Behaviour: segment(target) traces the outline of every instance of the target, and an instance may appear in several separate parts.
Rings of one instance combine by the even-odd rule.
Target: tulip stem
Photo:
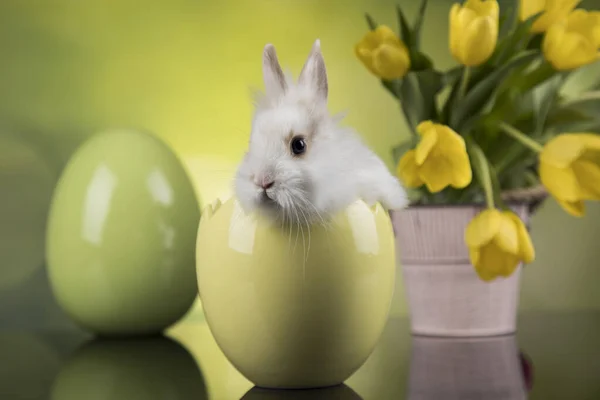
[[[474,171],[484,192],[487,207],[491,209],[496,208],[494,198],[494,190],[492,182],[491,171],[487,158],[480,147],[475,143],[469,140],[468,142],[469,150],[472,160]]]
[[[541,152],[543,148],[541,144],[527,136],[526,134],[522,132],[510,125],[504,122],[499,122],[499,127],[502,131],[516,140],[526,147],[533,151],[537,153]]]
[[[471,68],[469,66],[465,66],[463,70],[463,72],[459,89],[458,98],[461,99],[465,96],[467,90],[468,84],[470,77]]]

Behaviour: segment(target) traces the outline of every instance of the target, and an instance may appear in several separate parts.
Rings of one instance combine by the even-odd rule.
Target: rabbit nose
[[[261,185],[261,187],[265,190],[266,190],[273,186],[274,182],[275,181],[263,181]]]
[[[260,183],[260,187],[266,190],[271,187],[272,187],[275,182],[269,179],[265,180],[264,180]]]
[[[269,178],[263,177],[264,178],[255,180],[255,184],[264,190],[266,190],[270,188],[274,185],[274,180],[273,180]]]

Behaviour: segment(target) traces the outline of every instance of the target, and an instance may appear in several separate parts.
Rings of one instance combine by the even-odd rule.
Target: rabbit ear
[[[285,93],[287,89],[287,84],[276,54],[275,47],[271,44],[267,44],[264,49],[263,54],[263,76],[266,94],[270,98],[276,98]]]
[[[300,85],[304,85],[309,87],[320,97],[324,100],[326,100],[328,95],[328,83],[326,69],[324,59],[321,52],[320,41],[318,38],[313,45],[307,60],[302,69],[298,82]]]

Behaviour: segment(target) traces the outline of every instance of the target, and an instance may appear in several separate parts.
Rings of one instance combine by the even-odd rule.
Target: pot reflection
[[[114,340],[94,340],[82,346],[62,368],[54,383],[51,400],[85,399],[90,400],[113,400],[192,399],[198,400],[209,399],[202,374],[194,359],[186,349],[174,340],[162,336],[141,338]]]
[[[408,399],[443,399],[447,400],[458,399],[463,400],[484,398],[488,400],[501,399],[526,399],[527,395],[516,337],[510,336],[470,339],[417,337],[413,337],[408,393]]]
[[[362,400],[362,397],[356,393],[353,389],[343,383],[342,385],[319,389],[282,390],[268,389],[263,389],[255,386],[244,395],[241,400],[333,400]]]

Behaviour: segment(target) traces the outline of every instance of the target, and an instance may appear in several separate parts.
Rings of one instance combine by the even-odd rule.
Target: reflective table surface
[[[365,364],[341,386],[317,390],[291,391],[277,391],[255,388],[230,365],[218,348],[205,322],[201,320],[184,322],[169,329],[164,336],[113,340],[95,339],[84,332],[16,331],[4,326],[0,332],[0,399],[83,399],[87,400],[188,399],[364,399],[368,400],[407,399],[541,399],[600,400],[600,312],[566,312],[562,313],[533,313],[520,315],[518,334],[510,336],[462,339],[411,337],[407,318],[391,318],[377,347]]]

